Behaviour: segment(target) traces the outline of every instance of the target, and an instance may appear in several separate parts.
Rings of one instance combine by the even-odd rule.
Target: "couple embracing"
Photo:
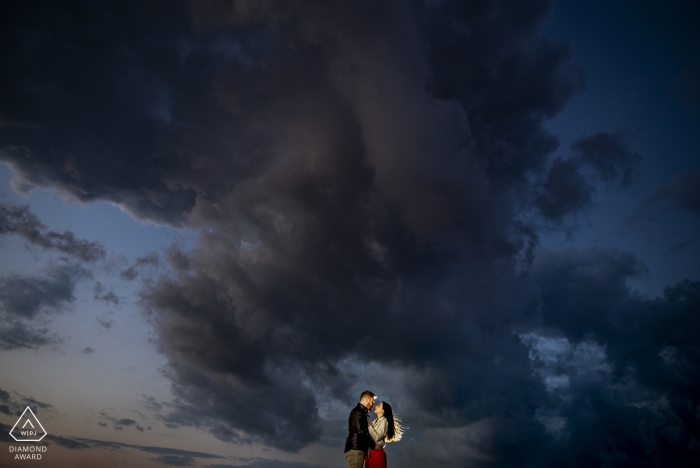
[[[363,391],[360,397],[360,401],[350,413],[348,425],[348,434],[345,445],[345,455],[348,468],[363,468],[363,463],[365,468],[387,468],[386,455],[384,449],[386,443],[400,440],[403,432],[399,419],[394,415],[393,410],[387,402],[380,402],[375,406],[376,395],[369,391]],[[376,417],[370,424],[369,413],[373,407]]]

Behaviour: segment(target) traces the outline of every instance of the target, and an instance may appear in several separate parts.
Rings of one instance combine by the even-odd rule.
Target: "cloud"
[[[339,364],[351,356],[405,369],[416,367],[435,377],[435,383],[421,377],[406,391],[414,400],[431,393],[444,395],[431,401],[429,410],[455,413],[454,425],[469,423],[469,368],[496,359],[504,366],[482,378],[483,392],[501,389],[497,374],[526,362],[525,347],[514,337],[490,336],[485,331],[529,314],[530,286],[511,273],[513,258],[523,247],[523,227],[513,221],[512,195],[529,185],[528,171],[541,171],[557,142],[541,125],[584,87],[584,72],[571,61],[568,46],[546,40],[535,32],[550,10],[547,4],[517,6],[444,4],[422,8],[397,4],[376,4],[368,12],[351,3],[326,4],[313,9],[304,5],[265,3],[253,6],[214,4],[194,5],[192,13],[201,35],[189,48],[185,63],[206,49],[208,33],[230,29],[230,56],[213,77],[213,96],[221,110],[207,131],[198,130],[179,151],[190,151],[206,137],[220,143],[216,125],[238,121],[228,139],[233,156],[248,155],[255,172],[236,172],[227,185],[210,173],[208,181],[219,186],[200,194],[186,219],[201,232],[199,247],[190,253],[172,249],[167,254],[173,272],[147,285],[141,297],[158,332],[160,348],[166,355],[178,402],[166,418],[169,423],[207,428],[220,439],[240,442],[257,441],[293,452],[321,438],[318,393],[327,391],[346,406],[357,396],[348,391],[359,377]],[[228,164],[214,148],[184,178],[197,181],[212,164]],[[504,381],[527,388],[536,384],[525,370]],[[375,321],[391,324],[389,335],[368,325]],[[255,152],[242,151],[242,145],[255,140]],[[495,397],[484,406],[494,410],[500,402]],[[278,36],[278,25],[290,21]]]
[[[218,464],[213,464],[205,465],[205,468],[230,468],[243,466],[247,468],[312,468],[316,466],[303,463],[293,462],[289,462],[271,459],[251,458],[253,459],[240,459],[243,461],[248,462],[244,465]]]
[[[99,414],[105,419],[113,423],[115,430],[123,430],[124,426],[136,428],[139,432],[144,432],[144,428],[140,426],[136,420],[129,418],[122,418],[118,419],[113,417],[103,412]],[[106,424],[100,422],[99,424],[106,427]]]
[[[169,455],[162,455],[154,459],[166,465],[173,466],[194,466],[195,459],[189,456]]]
[[[114,324],[114,320],[108,320],[98,317],[96,320],[101,326],[108,330],[111,329],[112,325]]]
[[[63,311],[67,305],[75,300],[73,293],[77,282],[91,274],[83,268],[71,265],[51,265],[46,269],[44,277],[23,277],[16,275],[9,275],[0,277],[0,315],[4,321],[0,329],[0,347],[5,350],[25,347],[34,348],[54,342],[56,338],[49,335],[49,330],[45,326],[31,327],[30,322],[45,324],[46,316]]]
[[[162,408],[163,408],[164,404],[158,401],[155,397],[148,395],[143,394],[144,399],[142,403],[148,409],[158,414]]]
[[[697,84],[700,82],[700,66],[696,66],[681,71],[676,77],[671,85],[670,92],[677,100],[679,104],[685,108],[689,112],[693,112],[700,108],[700,85]]]
[[[577,165],[567,160],[557,159],[554,163],[542,188],[542,192],[538,196],[536,202],[542,214],[545,218],[561,222],[565,216],[585,210],[593,204],[592,199],[593,188],[580,173]]]
[[[227,184],[238,179],[256,167],[224,135],[231,136],[231,125],[211,119],[217,113],[226,118],[210,97],[211,83],[203,78],[216,72],[227,53],[210,38],[199,40],[187,30],[187,3],[161,8],[119,5],[81,8],[71,11],[57,5],[43,6],[41,15],[48,21],[39,20],[31,7],[4,8],[2,40],[17,46],[3,49],[0,62],[4,68],[15,62],[17,73],[3,77],[0,85],[5,92],[0,102],[0,114],[4,123],[0,128],[0,159],[9,164],[15,172],[14,187],[22,192],[35,187],[51,187],[82,201],[104,200],[120,205],[138,219],[173,225],[182,225],[197,196],[217,187],[206,180],[212,176]],[[73,21],[100,26],[83,37],[60,35]],[[206,156],[232,155],[227,165],[211,164]],[[193,125],[204,134],[201,140],[181,131]],[[199,153],[200,145],[205,141],[210,151]],[[131,23],[135,16],[142,17],[144,23]],[[87,75],[93,77],[90,83],[83,81]],[[176,152],[174,146],[181,142],[182,148]],[[44,93],[49,87],[56,92]]]
[[[0,402],[3,402],[0,406],[0,412],[9,416],[11,416],[13,413],[12,409],[5,403],[10,403],[10,395],[7,391],[0,389]]]
[[[588,334],[600,334],[604,336],[617,307],[624,307],[632,300],[627,281],[647,272],[646,266],[633,255],[622,251],[590,248],[558,253],[543,252],[535,263],[535,274],[540,285],[543,304],[542,312],[545,323],[556,327],[572,339],[579,340]]]
[[[60,341],[57,337],[50,334],[49,329],[45,327],[39,328],[30,328],[23,323],[18,321],[8,323],[4,323],[0,330],[0,349],[4,350],[8,350],[26,348],[36,348],[50,344],[56,343]]]
[[[159,455],[167,460],[188,459],[221,459],[221,456],[204,452],[191,451],[165,447],[139,445],[85,438],[57,436],[49,433],[43,440],[49,443],[54,443],[62,447],[72,450],[107,449],[119,450],[128,449],[132,449],[146,453]],[[4,424],[0,423],[0,427],[4,431],[10,432],[11,427]]]
[[[223,458],[223,457],[213,454],[202,452],[183,450],[164,447],[144,446],[138,446],[126,445],[126,446],[138,448],[138,449],[148,453],[163,455],[168,455],[188,457],[210,459]]]
[[[110,291],[110,292],[100,296],[101,295],[95,295],[95,300],[100,300],[114,304],[116,307],[119,303],[119,297],[115,295],[114,292]]]
[[[394,4],[377,5],[371,15],[351,4],[327,4],[316,11],[302,5],[264,4],[239,13],[232,25],[215,24],[229,13],[197,9],[224,7],[210,4],[193,10],[203,34],[189,47],[183,63],[221,53],[221,42],[213,52],[207,34],[218,27],[239,29],[227,44],[235,51],[213,75],[213,96],[220,110],[200,110],[208,129],[196,124],[178,144],[178,155],[197,156],[186,173],[171,174],[182,186],[197,187],[198,197],[186,220],[201,231],[200,246],[192,253],[169,251],[173,273],[149,284],[141,296],[159,334],[161,350],[168,356],[178,404],[165,418],[171,424],[205,427],[224,441],[259,441],[286,450],[295,451],[321,438],[318,392],[327,390],[346,405],[357,397],[348,391],[358,377],[339,364],[349,356],[398,368],[424,370],[406,391],[413,402],[434,394],[420,416],[429,425],[445,425],[424,413],[454,414],[448,425],[463,425],[483,416],[470,410],[469,399],[487,396],[481,412],[495,411],[506,422],[506,408],[521,412],[520,403],[503,406],[499,394],[506,384],[522,388],[537,388],[532,375],[517,368],[526,362],[525,347],[515,337],[487,334],[528,313],[529,285],[512,274],[512,258],[522,247],[520,228],[512,221],[511,195],[528,184],[528,172],[542,169],[557,140],[542,128],[543,120],[559,111],[583,86],[583,73],[570,60],[568,47],[542,39],[535,31],[549,12],[546,4],[513,9],[497,6],[448,4],[420,11]],[[390,324],[390,335],[362,325],[376,320]],[[501,365],[485,375],[472,370],[494,361]],[[294,18],[292,26],[276,37],[276,23]],[[246,157],[250,168],[227,171],[226,167]],[[228,181],[211,172],[211,168],[233,175]],[[230,144],[226,159],[216,144]],[[473,379],[480,385],[468,391]]]
[[[56,408],[52,405],[21,394],[15,391],[10,392],[0,389],[0,402],[4,403],[0,407],[0,412],[10,416],[20,416],[28,405],[36,414],[41,410],[45,410],[49,412],[56,412]]]
[[[557,112],[584,86],[584,71],[569,61],[569,48],[534,34],[537,26],[548,14],[549,6],[544,2],[521,7],[447,4],[422,8],[387,6],[373,8],[374,18],[353,5],[337,5],[320,8],[263,2],[259,7],[234,6],[237,30],[223,39],[215,31],[222,18],[231,17],[224,3],[191,7],[196,34],[182,28],[186,7],[163,9],[117,5],[66,11],[52,4],[44,8],[49,22],[39,23],[31,9],[17,7],[7,12],[4,37],[26,46],[5,49],[2,63],[23,63],[22,72],[5,77],[1,85],[7,90],[0,106],[6,124],[0,130],[1,157],[14,168],[18,189],[50,185],[84,201],[103,199],[121,205],[138,218],[180,225],[199,199],[220,200],[236,185],[266,171],[291,127],[295,97],[322,106],[308,110],[320,117],[325,109],[352,126],[353,114],[365,120],[353,144],[375,148],[366,155],[383,194],[399,205],[411,199],[406,216],[430,215],[434,222],[458,222],[453,213],[434,211],[455,195],[463,203],[471,198],[457,175],[460,169],[472,172],[477,182],[479,163],[501,182],[523,179],[528,169],[537,168],[556,145],[555,138],[540,126],[544,118]],[[101,26],[90,38],[62,36],[60,42],[52,39],[71,19]],[[391,171],[401,153],[417,164],[425,152],[445,156],[427,172],[412,164],[399,164],[400,172]],[[430,119],[411,119],[412,112],[382,116],[376,113],[389,110],[412,97]],[[283,18],[296,18],[285,39],[274,37],[272,27]],[[81,86],[81,76],[93,76],[101,87]],[[433,195],[411,200],[417,184]],[[118,18],[130,18],[142,13],[143,23],[127,25]],[[432,126],[403,139],[412,129],[428,122]],[[298,45],[294,52],[281,46],[286,39]],[[419,46],[421,35],[431,46],[426,52]],[[152,22],[162,25],[155,40],[142,40],[156,35]],[[317,48],[325,44],[337,46],[335,53]],[[388,146],[382,144],[383,135],[395,135]],[[331,29],[349,17],[354,20],[345,26]],[[383,94],[383,106],[373,99],[376,93]],[[48,95],[39,91],[48,87],[57,91]],[[449,53],[464,60],[445,60]],[[517,17],[525,21],[513,29]]]
[[[535,205],[546,220],[559,224],[593,206],[593,196],[600,183],[609,186],[617,181],[623,189],[635,181],[639,174],[639,167],[642,157],[630,149],[620,134],[610,134],[606,132],[599,132],[593,135],[581,138],[573,142],[571,146],[572,155],[567,159],[558,158],[554,160],[545,180],[536,191]]]
[[[650,458],[666,464],[691,464],[700,454],[693,441],[697,439],[696,431],[682,423],[694,412],[700,402],[696,393],[699,364],[691,337],[700,327],[700,323],[693,311],[700,302],[700,283],[686,281],[666,290],[663,298],[646,299],[630,291],[624,282],[644,269],[633,256],[615,251],[588,250],[579,253],[547,254],[538,267],[542,288],[542,329],[534,334],[520,335],[528,347],[534,373],[540,376],[549,395],[538,409],[536,416],[558,443],[547,456],[558,465],[575,463],[594,464],[619,463],[623,466],[631,466]]]
[[[146,266],[154,266],[156,267],[160,265],[160,259],[157,253],[153,252],[143,257],[139,257],[135,260],[133,265],[126,269],[120,272],[120,278],[130,281],[134,280],[139,274],[138,270]]]
[[[684,211],[694,214],[700,214],[700,171],[690,172],[674,179],[648,197],[645,202],[641,210],[649,214],[655,210],[665,206],[670,206],[671,209]]]
[[[168,427],[195,426],[233,444],[259,443],[292,453],[315,443],[341,446],[347,414],[364,387],[387,396],[412,431],[394,450],[399,466],[427,466],[433,459],[444,466],[539,466],[636,464],[646,456],[659,463],[684,463],[697,457],[695,428],[685,424],[697,409],[697,364],[690,337],[699,333],[693,314],[697,283],[681,284],[657,301],[636,296],[626,283],[646,271],[640,260],[626,252],[597,249],[548,252],[537,249],[538,225],[523,221],[523,213],[539,212],[545,220],[560,224],[590,206],[597,188],[632,183],[640,159],[617,134],[599,133],[574,142],[569,159],[552,159],[558,140],[543,127],[585,86],[585,72],[573,61],[568,45],[546,39],[539,32],[552,13],[547,2],[232,2],[197,2],[163,10],[161,4],[81,4],[68,11],[59,3],[13,9],[0,33],[19,44],[0,52],[1,64],[20,63],[1,78],[0,112],[8,123],[0,129],[0,157],[14,168],[17,188],[52,186],[84,201],[102,199],[119,205],[140,220],[186,227],[200,233],[196,247],[188,251],[175,245],[165,251],[168,265],[141,289],[140,301],[155,330],[175,398],[165,409],[149,402]],[[83,35],[61,35],[66,23],[90,25]],[[147,256],[122,272],[126,280],[135,278]],[[168,461],[189,464],[196,455],[172,452]],[[83,438],[64,442],[91,446]]]
[[[103,301],[111,303],[115,306],[118,306],[120,301],[118,296],[111,291],[104,293],[104,286],[99,282],[95,282],[95,294],[94,299]]]
[[[86,262],[93,262],[105,257],[105,250],[99,242],[90,242],[85,240],[77,239],[71,231],[60,233],[50,230],[30,211],[28,206],[19,206],[9,203],[0,203],[0,234],[17,234],[29,242],[46,250],[52,249]]]
[[[599,132],[593,135],[576,140],[571,146],[574,158],[581,164],[590,166],[601,181],[610,183],[618,180],[622,186],[626,186],[633,182],[638,176],[638,167],[643,158],[637,153],[633,152],[629,146],[623,141],[621,135],[610,134],[606,132]]]
[[[76,280],[87,275],[87,271],[83,269],[65,265],[60,266],[51,266],[46,269],[46,278],[28,277],[22,277],[15,275],[11,275],[0,278],[0,302],[6,315],[33,318],[43,310],[59,311],[62,305],[74,301],[73,291],[75,287]]]
[[[698,242],[694,239],[688,239],[690,240],[683,241],[675,244],[668,249],[669,251],[675,253],[680,252],[686,249],[691,246],[695,245]]]
[[[634,466],[652,459],[666,465],[691,466],[700,456],[695,427],[683,422],[697,419],[700,398],[697,393],[699,364],[693,337],[700,329],[700,322],[695,311],[700,303],[700,283],[686,281],[666,290],[663,298],[647,299],[635,294],[624,286],[625,279],[636,273],[635,260],[617,252],[597,250],[578,253],[549,254],[548,262],[538,265],[538,269],[548,268],[556,281],[538,281],[548,289],[542,295],[542,316],[538,326],[519,336],[527,348],[531,371],[541,383],[542,392],[531,393],[520,390],[511,395],[505,394],[509,401],[531,395],[533,406],[514,427],[512,408],[508,420],[495,417],[492,407],[488,412],[492,415],[468,424],[424,430],[422,438],[409,438],[394,455],[401,466],[462,466],[467,463],[477,466],[565,466],[607,465]],[[486,398],[479,394],[478,406],[483,407]]]

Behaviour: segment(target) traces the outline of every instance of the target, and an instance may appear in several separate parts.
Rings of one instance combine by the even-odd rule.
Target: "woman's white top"
[[[369,432],[375,443],[383,447],[386,445],[386,436],[388,428],[388,422],[386,418],[382,416],[371,423],[369,427]]]

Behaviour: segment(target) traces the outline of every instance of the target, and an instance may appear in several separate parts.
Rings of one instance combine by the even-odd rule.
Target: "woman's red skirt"
[[[380,450],[370,449],[368,454],[365,459],[364,468],[387,468],[386,454],[384,450]]]

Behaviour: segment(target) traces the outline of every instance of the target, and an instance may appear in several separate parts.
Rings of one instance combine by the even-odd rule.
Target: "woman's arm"
[[[384,446],[385,444],[385,439],[388,427],[388,422],[384,417],[380,420],[376,420],[369,426],[369,430],[370,434],[375,442],[379,445]]]

